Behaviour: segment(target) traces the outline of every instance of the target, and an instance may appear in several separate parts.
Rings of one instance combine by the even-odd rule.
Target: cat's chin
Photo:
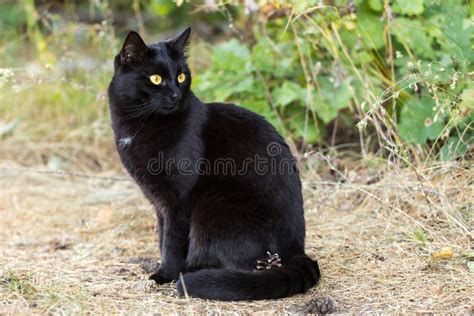
[[[155,109],[155,113],[157,114],[166,115],[175,113],[179,112],[183,109],[181,105],[179,104],[171,104],[169,105],[161,105]]]

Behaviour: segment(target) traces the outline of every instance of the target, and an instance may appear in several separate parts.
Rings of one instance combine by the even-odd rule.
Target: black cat
[[[187,28],[174,38],[147,46],[136,32],[129,33],[120,52],[114,59],[115,73],[108,89],[112,122],[117,148],[123,164],[156,208],[161,259],[161,266],[150,278],[161,284],[177,280],[178,292],[205,299],[231,300],[276,299],[304,292],[317,283],[320,278],[318,264],[304,254],[305,229],[300,179],[293,156],[283,139],[263,117],[231,104],[203,103],[191,92],[191,74],[186,62],[185,52],[191,30]]]

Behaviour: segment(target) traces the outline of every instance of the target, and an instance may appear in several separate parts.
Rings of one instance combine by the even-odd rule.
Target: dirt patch
[[[453,163],[414,170],[379,167],[368,172],[365,166],[339,168],[335,177],[308,171],[303,176],[307,229],[307,251],[310,256],[318,259],[323,276],[320,284],[303,295],[272,301],[226,303],[178,297],[174,284],[157,286],[146,278],[158,259],[154,212],[133,182],[121,179],[125,174],[105,173],[89,178],[39,173],[32,169],[20,171],[11,163],[4,162],[0,171],[0,313],[114,313],[124,312],[162,313],[213,312],[264,313],[272,312],[313,313],[324,301],[331,311],[346,312],[442,312],[473,313],[474,273],[470,272],[468,263],[472,258],[472,232],[474,201],[474,175],[467,163]],[[431,255],[444,248],[451,248],[453,255],[436,259]]]

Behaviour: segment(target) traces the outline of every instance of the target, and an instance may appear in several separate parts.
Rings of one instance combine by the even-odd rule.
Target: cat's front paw
[[[176,279],[168,276],[164,274],[162,270],[158,269],[155,273],[151,274],[149,277],[150,280],[154,280],[157,284],[162,284],[169,283]]]

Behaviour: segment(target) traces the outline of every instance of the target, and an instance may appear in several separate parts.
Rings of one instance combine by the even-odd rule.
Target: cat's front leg
[[[157,212],[157,221],[156,232],[158,236],[159,247],[160,253],[163,253],[163,241],[164,223],[164,218],[161,212]]]
[[[180,272],[184,270],[188,246],[188,240],[190,224],[189,218],[182,209],[177,208],[177,209],[159,215],[163,216],[158,218],[161,259],[161,263],[157,271],[150,276],[150,278],[160,284],[167,283],[177,279]]]

